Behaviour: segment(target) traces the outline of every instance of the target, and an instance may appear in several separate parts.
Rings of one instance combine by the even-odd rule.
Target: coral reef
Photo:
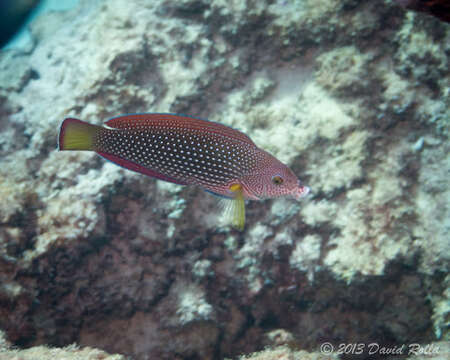
[[[16,356],[7,343],[22,349],[21,358],[31,358],[36,350],[47,356],[109,356],[89,347],[140,359],[215,359],[240,356],[273,347],[250,358],[329,359],[318,352],[321,343],[378,343],[386,347],[406,343],[429,344],[448,341],[450,234],[449,138],[449,25],[421,13],[406,12],[389,0],[378,2],[349,0],[265,1],[185,0],[181,1],[81,0],[75,9],[42,14],[31,23],[32,47],[0,50],[0,327],[6,356]],[[197,189],[161,182],[124,170],[88,153],[57,153],[56,137],[61,119],[73,115],[98,124],[117,114],[148,111],[184,113],[214,120],[245,131],[257,144],[288,164],[313,191],[302,203],[284,199],[248,203],[246,230],[239,232],[220,226],[220,210],[214,197]],[[75,342],[84,348],[63,348]],[[52,350],[40,345],[62,348]]]

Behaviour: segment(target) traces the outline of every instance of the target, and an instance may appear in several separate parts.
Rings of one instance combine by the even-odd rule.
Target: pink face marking
[[[303,186],[299,184],[299,186],[292,191],[291,195],[297,200],[301,199],[300,198],[305,196],[310,192],[310,188],[306,186]]]

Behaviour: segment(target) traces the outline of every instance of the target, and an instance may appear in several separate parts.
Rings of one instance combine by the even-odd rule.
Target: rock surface
[[[13,345],[26,348],[43,344],[62,347],[75,343],[143,359],[219,359],[257,351],[270,344],[265,334],[279,328],[293,334],[289,342],[304,350],[318,351],[321,343],[377,343],[387,346],[411,342],[426,344],[439,339],[448,340],[450,231],[449,88],[450,26],[426,15],[405,12],[391,1],[318,0],[292,1],[205,1],[84,0],[71,11],[47,13],[31,23],[35,46],[30,50],[11,49],[0,53],[0,326]],[[87,153],[60,153],[55,150],[58,125],[68,115],[99,123],[117,114],[147,111],[185,113],[217,121],[245,131],[260,146],[288,164],[312,190],[311,197],[299,203],[283,199],[249,203],[246,229],[242,233],[218,226],[220,214],[216,199],[198,189],[163,183],[124,170]]]
[[[9,343],[4,339],[4,335],[0,330],[0,360],[51,360],[55,359],[62,360],[126,360],[126,357],[121,355],[110,355],[103,351],[87,347],[81,348],[75,345],[70,345],[63,348],[49,348],[45,346],[36,346],[25,350],[13,349]]]

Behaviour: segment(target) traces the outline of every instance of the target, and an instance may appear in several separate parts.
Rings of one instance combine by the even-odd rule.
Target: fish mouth
[[[310,191],[310,189],[309,187],[300,185],[299,187],[295,188],[291,194],[296,200],[298,200],[303,197],[307,195]]]

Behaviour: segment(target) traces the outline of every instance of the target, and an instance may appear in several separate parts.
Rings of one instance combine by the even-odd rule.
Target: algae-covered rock
[[[337,95],[354,94],[369,90],[370,78],[367,74],[372,70],[368,66],[371,59],[371,54],[363,54],[354,46],[349,46],[332,50],[317,57],[318,66],[318,70],[316,74],[316,79],[318,83]]]
[[[267,349],[263,351],[239,357],[240,360],[331,360],[338,359],[338,355],[329,354],[329,355],[318,353],[310,353],[302,350],[298,351],[292,350],[285,346],[282,346],[271,349]]]
[[[74,343],[141,359],[211,359],[240,356],[258,351],[254,358],[328,358],[319,352],[321,343],[376,343],[387,347],[409,343],[428,344],[448,339],[449,203],[449,25],[425,15],[407,12],[390,1],[250,1],[82,0],[74,9],[42,15],[31,22],[32,48],[0,50],[0,327],[11,346],[31,349],[18,353],[25,359],[38,350],[45,356],[88,355],[88,350],[64,347]],[[172,112],[207,118],[246,132],[256,144],[289,165],[312,192],[300,202],[284,198],[247,203],[246,228],[241,232],[222,226],[217,199],[199,189],[162,182],[119,168],[88,152],[57,152],[58,127],[65,117],[77,117],[98,125],[119,113]],[[265,346],[285,346],[261,352]],[[60,347],[52,350],[39,345]]]
[[[4,349],[0,348],[0,360],[48,360],[52,359],[77,360],[124,360],[127,358],[122,355],[112,355],[100,350],[87,347],[81,348],[75,345],[71,345],[64,348],[50,348],[43,346],[37,346],[26,350]]]

